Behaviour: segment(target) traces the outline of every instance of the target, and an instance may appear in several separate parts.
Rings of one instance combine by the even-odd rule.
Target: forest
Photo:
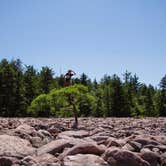
[[[27,117],[31,116],[36,117],[69,117],[73,116],[72,111],[72,104],[69,99],[69,97],[76,103],[75,108],[77,111],[79,117],[90,117],[88,116],[97,117],[143,117],[166,116],[166,75],[162,77],[157,88],[152,85],[146,85],[145,83],[141,83],[138,76],[127,71],[122,74],[122,78],[115,74],[113,75],[104,75],[100,81],[92,80],[84,72],[78,77],[72,79],[73,85],[68,87],[64,87],[64,75],[55,76],[54,72],[49,66],[42,67],[40,71],[38,71],[31,65],[23,65],[20,59],[12,60],[2,59],[0,63],[0,117]]]

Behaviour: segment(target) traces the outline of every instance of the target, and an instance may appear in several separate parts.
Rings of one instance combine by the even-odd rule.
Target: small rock
[[[143,148],[140,150],[140,154],[141,153],[151,152],[151,150],[147,148]]]
[[[78,155],[71,156],[67,156],[64,158],[63,165],[66,166],[109,166],[107,162],[102,159],[101,157],[90,154],[76,154]]]
[[[60,161],[54,156],[50,154],[47,153],[39,156],[34,157],[34,158],[37,162],[38,163],[32,166],[61,166],[60,163]]]
[[[140,152],[140,151],[142,147],[143,146],[139,143],[134,141],[128,141],[128,145],[129,144],[133,147],[135,152]]]
[[[37,162],[32,156],[27,156],[21,160],[20,163],[22,165],[27,166],[31,166],[38,163]]]
[[[52,137],[52,136],[48,131],[44,130],[38,130],[38,132],[39,136],[43,139],[46,137],[50,139],[51,141]]]
[[[135,148],[129,144],[128,143],[126,144],[122,147],[122,149],[134,152],[135,150]]]
[[[39,137],[31,137],[30,141],[33,147],[39,148],[40,147],[43,145],[42,139]]]

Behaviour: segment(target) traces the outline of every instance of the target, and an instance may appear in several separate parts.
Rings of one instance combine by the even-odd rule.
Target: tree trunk
[[[73,127],[77,129],[78,125],[78,118],[77,111],[75,103],[72,104],[73,108],[73,111],[75,119],[75,123]]]

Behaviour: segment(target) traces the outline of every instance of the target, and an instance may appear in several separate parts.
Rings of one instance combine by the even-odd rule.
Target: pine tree
[[[103,95],[103,91],[99,86],[99,88],[95,90],[96,104],[96,108],[94,114],[93,112],[93,116],[98,117],[102,117],[106,115],[104,114],[110,114],[108,112],[110,111],[104,112],[105,111],[104,106]],[[110,108],[107,109],[110,110]]]
[[[53,73],[52,69],[51,69],[48,67],[42,67],[42,71],[41,69],[39,76],[40,80],[39,85],[40,83],[41,93],[43,93],[47,94],[53,87]]]
[[[158,108],[160,116],[166,116],[166,74],[161,80],[159,85],[160,87],[160,94],[158,100]]]
[[[18,60],[12,60],[11,63],[10,63],[15,73],[16,87],[15,91],[15,95],[13,97],[15,101],[15,108],[14,106],[15,112],[15,116],[26,116],[26,106],[24,94],[24,90],[23,77],[23,72],[22,61],[21,63],[20,59],[16,59]]]
[[[83,72],[80,78],[80,83],[86,86],[88,85],[88,76],[84,73]]]
[[[130,110],[126,109],[125,106],[125,97],[123,89],[121,80],[120,79],[117,75],[113,75],[112,80],[112,85],[113,91],[111,95],[111,103],[112,115],[115,116],[119,117],[124,116],[130,116]]]
[[[6,59],[4,59],[1,61],[0,68],[0,79],[1,77],[0,86],[0,100],[1,116],[8,116],[10,117],[15,116],[15,102],[16,86],[16,82],[15,73],[12,67]]]
[[[155,110],[153,101],[153,97],[151,91],[152,90],[148,87],[146,91],[145,100],[144,107],[145,111],[145,115],[148,116],[154,116],[155,114]]]
[[[29,106],[32,100],[38,95],[39,95],[39,89],[38,76],[36,71],[33,66],[26,66],[26,69],[23,77],[24,87],[24,94],[26,101],[26,105]]]

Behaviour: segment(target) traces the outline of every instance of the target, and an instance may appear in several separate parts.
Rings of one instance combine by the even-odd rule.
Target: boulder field
[[[166,118],[79,118],[79,122],[78,129],[71,128],[74,123],[74,118],[0,118],[0,166],[166,166]]]

